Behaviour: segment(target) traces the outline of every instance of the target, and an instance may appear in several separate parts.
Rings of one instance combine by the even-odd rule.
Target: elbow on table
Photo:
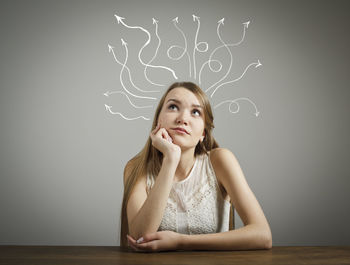
[[[266,231],[268,232],[265,232],[263,236],[261,237],[260,248],[263,249],[268,250],[272,248],[272,236],[270,231]]]
[[[270,229],[262,228],[261,229],[257,229],[252,235],[252,237],[249,245],[248,248],[254,250],[252,249],[259,250],[268,250],[272,248],[272,235]]]
[[[266,239],[263,245],[263,249],[264,249],[268,250],[272,248],[272,238],[271,237],[268,239]]]

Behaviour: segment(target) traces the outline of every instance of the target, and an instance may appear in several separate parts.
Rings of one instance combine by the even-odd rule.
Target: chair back
[[[229,226],[229,230],[234,230],[235,228],[235,215],[234,217],[235,213],[234,207],[231,203],[230,211]]]

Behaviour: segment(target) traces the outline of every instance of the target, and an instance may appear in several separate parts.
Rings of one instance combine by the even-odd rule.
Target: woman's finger
[[[129,241],[132,243],[136,244],[136,240],[134,238],[129,235],[127,235],[128,242]]]
[[[173,142],[171,137],[170,136],[168,132],[165,128],[160,128],[158,132],[155,134],[163,139],[167,140],[167,141],[172,143]]]
[[[164,139],[168,140],[170,137],[169,133],[168,132],[165,128],[161,128],[160,132],[161,130],[161,135]]]
[[[128,243],[131,245],[136,246],[137,245],[136,240],[131,237],[132,236],[127,235]]]
[[[153,136],[161,138],[165,139],[163,138],[167,139],[164,137],[164,131],[165,129],[164,128],[160,128]]]
[[[152,129],[152,134],[155,134],[160,127],[160,123],[159,122],[153,131]]]
[[[139,251],[136,247],[131,244],[128,246],[135,251]]]
[[[127,240],[128,238],[128,244],[133,250],[138,251],[139,251],[139,250],[136,245],[136,241],[134,242],[133,243],[134,240],[128,236]]]
[[[159,129],[160,125],[159,123],[150,133],[150,135],[149,135],[152,140],[153,140],[153,138]]]
[[[151,242],[146,242],[138,244],[137,247],[140,251],[155,251],[156,249],[156,241],[149,241]]]

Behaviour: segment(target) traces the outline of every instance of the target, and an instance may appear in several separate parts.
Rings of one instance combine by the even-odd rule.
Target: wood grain
[[[335,265],[350,264],[350,246],[334,247],[274,247],[270,250],[244,251],[183,251],[152,253],[136,253],[120,247],[108,246],[104,247],[96,246],[0,246],[0,265],[22,264],[31,265],[50,264],[54,265],[63,264],[79,264],[83,265],[96,264],[100,265],[109,264],[121,264],[125,265],[132,264],[171,264],[175,265],[188,264],[188,265],[199,264],[203,265],[210,264],[239,264],[243,265],[248,264],[252,265],[267,264],[292,264],[290,265],[305,264],[326,265],[330,264]]]

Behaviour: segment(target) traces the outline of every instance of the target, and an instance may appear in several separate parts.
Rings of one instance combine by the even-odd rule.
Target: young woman
[[[161,99],[155,113],[150,136],[144,148],[126,164],[124,171],[124,194],[121,217],[121,246],[128,246],[137,251],[200,250],[223,250],[268,249],[272,247],[272,238],[269,225],[259,204],[247,183],[238,162],[233,153],[226,149],[219,147],[212,134],[213,124],[213,117],[211,107],[206,95],[196,84],[189,82],[179,82],[171,85]],[[231,203],[244,223],[244,227],[234,230],[229,230],[229,226]]]

